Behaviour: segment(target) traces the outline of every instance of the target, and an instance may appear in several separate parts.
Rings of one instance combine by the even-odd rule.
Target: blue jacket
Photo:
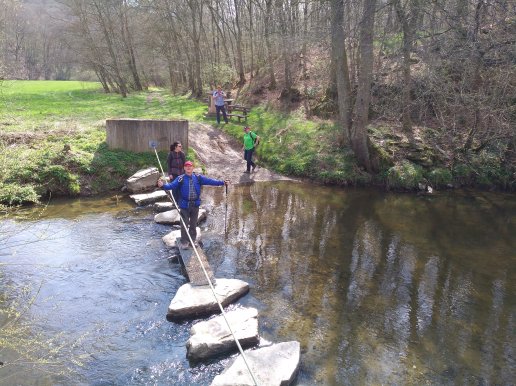
[[[188,208],[189,186],[189,181],[191,177],[193,180],[193,184],[197,194],[197,199],[194,205],[198,207],[201,202],[200,196],[201,192],[201,185],[222,186],[224,185],[224,181],[209,178],[202,175],[193,173],[192,176],[190,176],[183,174],[179,176],[171,182],[163,185],[163,190],[174,190],[179,188],[180,195],[180,199],[178,204],[180,208],[184,209]]]

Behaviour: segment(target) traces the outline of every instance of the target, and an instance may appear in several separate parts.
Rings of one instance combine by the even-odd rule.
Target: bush
[[[473,179],[474,172],[471,166],[461,163],[463,164],[458,164],[454,166],[452,170],[454,179],[460,184],[463,185],[470,185]]]
[[[78,181],[78,177],[67,170],[64,166],[60,165],[50,165],[43,170],[41,174],[42,179],[41,182],[46,187],[48,191],[55,193],[77,195],[80,193],[80,186]]]
[[[452,183],[452,174],[450,170],[442,168],[436,168],[429,173],[428,178],[432,186],[437,187],[443,187],[447,185]]]
[[[417,189],[418,183],[422,180],[423,176],[423,171],[421,167],[405,160],[400,163],[388,169],[387,174],[387,184],[388,188],[397,189],[408,190],[412,190]]]
[[[32,185],[3,184],[0,184],[0,203],[4,204],[7,206],[13,206],[31,203],[31,204],[39,202],[37,193]]]

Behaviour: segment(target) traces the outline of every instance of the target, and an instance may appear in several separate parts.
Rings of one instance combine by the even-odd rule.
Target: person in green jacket
[[[253,173],[257,165],[252,161],[252,159],[255,147],[259,144],[260,138],[257,134],[252,131],[250,127],[246,126],[244,129],[244,139],[243,137],[244,145],[244,158],[247,163],[247,167],[245,173],[250,173],[252,168]]]

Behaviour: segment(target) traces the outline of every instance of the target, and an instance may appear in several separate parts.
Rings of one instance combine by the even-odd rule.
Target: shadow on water
[[[370,190],[345,190],[282,182],[234,187],[227,198],[221,189],[205,189],[203,193],[210,216],[202,228],[206,253],[217,277],[239,278],[250,282],[251,292],[239,302],[259,309],[260,333],[264,339],[274,342],[300,340],[303,354],[298,384],[511,384],[514,379],[515,280],[516,244],[516,196],[500,194],[457,192],[423,196],[387,194]],[[170,323],[164,318],[170,300],[185,281],[161,239],[171,228],[154,223],[150,209],[135,209],[128,201],[104,199],[54,202],[44,218],[27,229],[27,222],[8,222],[16,240],[28,240],[42,232],[58,236],[45,241],[31,243],[0,258],[2,262],[17,262],[0,268],[9,288],[24,288],[29,283],[42,283],[37,299],[22,319],[31,326],[23,333],[49,339],[53,345],[66,343],[68,349],[56,352],[53,359],[60,365],[45,375],[40,367],[11,375],[24,366],[0,366],[0,381],[9,374],[16,384],[48,384],[76,382],[95,384],[208,384],[229,360],[214,360],[192,366],[187,362],[185,345],[193,322]],[[9,298],[23,298],[23,294],[14,292]]]

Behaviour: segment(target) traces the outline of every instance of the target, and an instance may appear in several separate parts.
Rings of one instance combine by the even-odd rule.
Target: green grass
[[[133,118],[176,119],[180,118],[194,120],[201,120],[206,109],[204,104],[195,100],[184,97],[171,97],[166,91],[157,89],[143,92],[130,94],[127,98],[123,98],[116,94],[107,94],[102,91],[99,83],[91,82],[63,81],[4,81],[0,90],[0,103],[4,112],[0,118],[0,127],[5,131],[26,131],[57,128],[65,126],[88,126],[93,125],[108,118]]]
[[[270,110],[263,106],[253,108],[250,114],[248,124],[261,138],[260,144],[257,148],[257,155],[260,161],[280,173],[300,177],[308,177],[320,182],[336,184],[361,183],[368,179],[355,165],[355,160],[351,153],[339,146],[341,134],[337,126],[323,122],[310,121],[297,113],[288,114]],[[228,133],[237,138],[243,138],[243,132],[242,127],[231,125],[224,128]]]

